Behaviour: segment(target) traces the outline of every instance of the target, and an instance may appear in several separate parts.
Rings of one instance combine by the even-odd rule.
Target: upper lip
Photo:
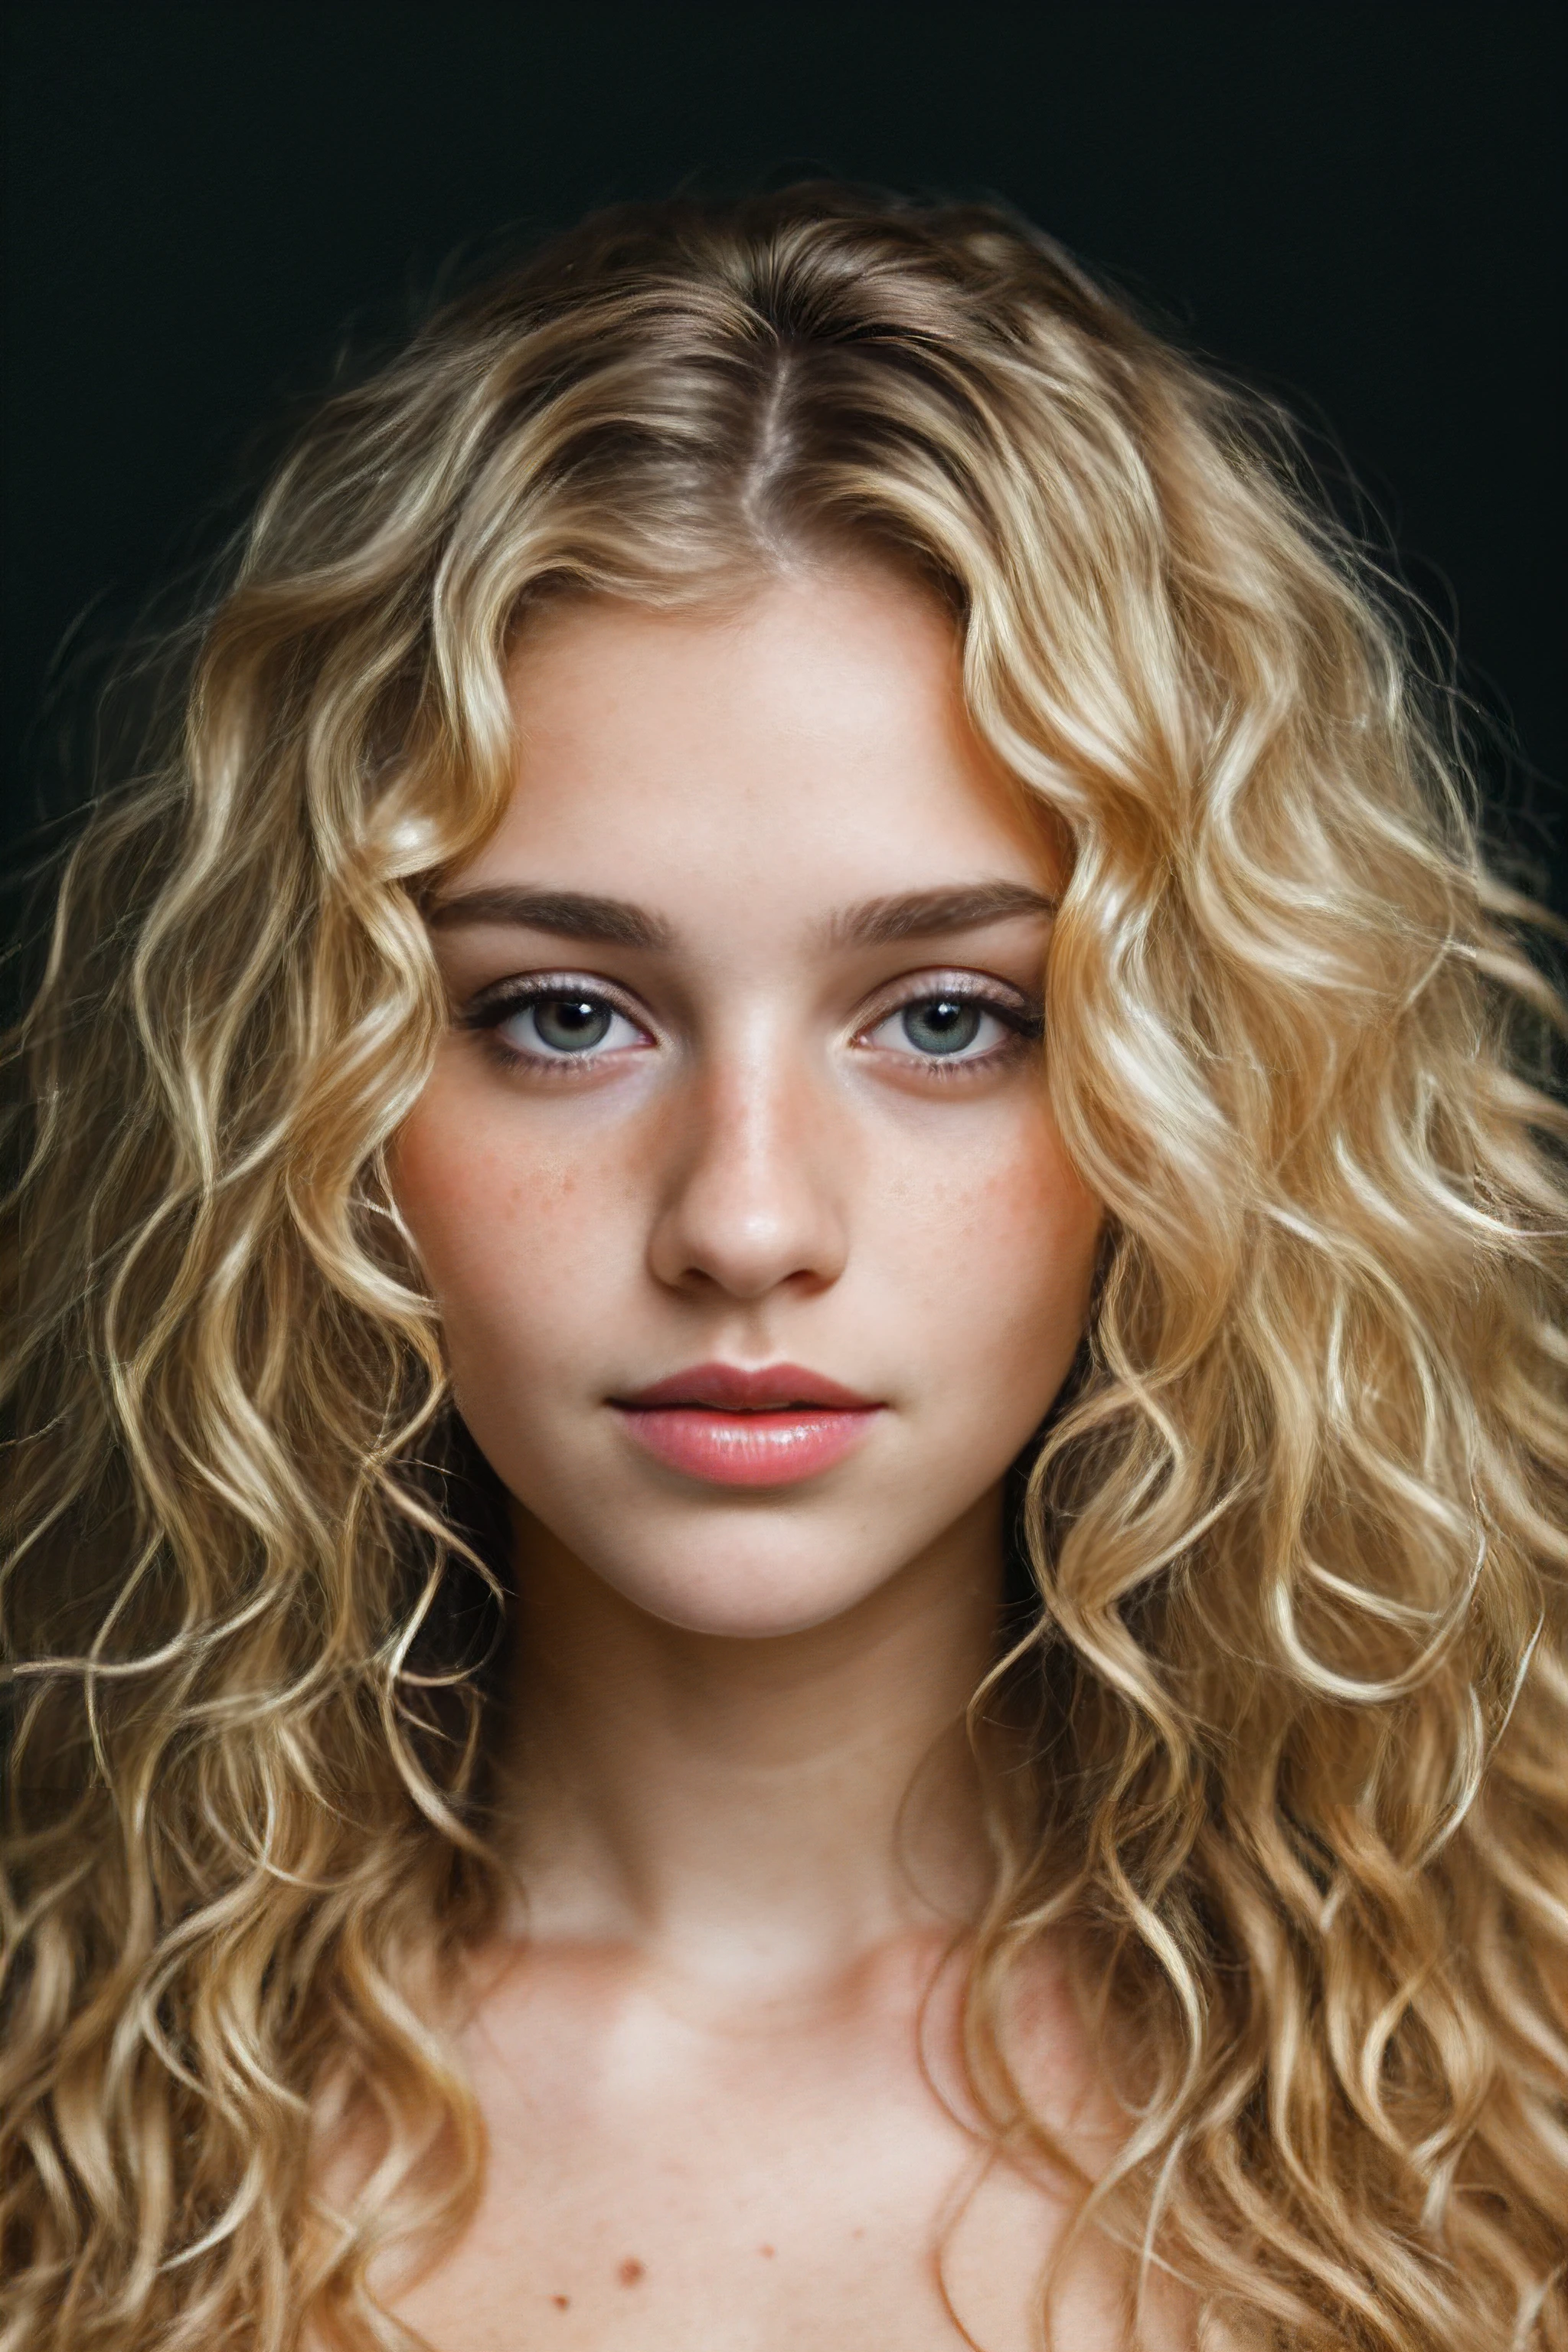
[[[716,1360],[682,1370],[643,1388],[612,1399],[613,1403],[632,1408],[693,1406],[738,1412],[776,1410],[795,1406],[868,1411],[877,1402],[818,1373],[787,1362],[750,1369]]]

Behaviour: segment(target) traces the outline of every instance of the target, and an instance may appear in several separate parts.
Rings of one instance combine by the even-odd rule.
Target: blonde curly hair
[[[11,1715],[0,1923],[0,2348],[12,2352],[408,2342],[366,2284],[378,2247],[449,2232],[471,2207],[484,2154],[474,2099],[416,1993],[496,1916],[501,1870],[484,1836],[504,1578],[480,1528],[438,1340],[387,1186],[385,1150],[422,1087],[447,1016],[420,906],[498,820],[512,782],[504,662],[521,613],[560,593],[700,602],[804,551],[867,551],[923,580],[954,614],[973,725],[1066,840],[1070,869],[1047,962],[1048,1087],[1069,1155],[1107,1207],[1109,1238],[1082,1360],[1024,1483],[1019,1534],[1042,1601],[974,1706],[1035,1709],[1037,1769],[994,1795],[995,1882],[969,1969],[969,2064],[1003,2141],[1049,2155],[1001,2026],[1010,1972],[1053,1923],[1075,1930],[1131,2132],[1086,2210],[1193,2284],[1206,2342],[1371,2352],[1568,2347],[1568,1657],[1564,1605],[1563,1119],[1539,1078],[1555,1003],[1519,943],[1529,911],[1487,875],[1454,758],[1371,572],[1314,499],[1278,418],[1199,368],[1008,215],[809,185],[721,206],[681,201],[605,213],[436,317],[389,365],[328,401],[266,491],[230,583],[199,622],[163,752],[100,801],[65,868],[46,975],[16,1043],[27,1097],[11,1229],[12,1537],[0,1591]],[[386,2154],[342,2211],[311,2168],[322,2116],[374,2101]]]

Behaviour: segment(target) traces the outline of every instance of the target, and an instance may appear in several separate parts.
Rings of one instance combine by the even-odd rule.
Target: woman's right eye
[[[536,991],[486,1008],[479,1021],[510,1054],[538,1063],[582,1063],[629,1046],[647,1045],[647,1034],[607,999],[578,987]]]

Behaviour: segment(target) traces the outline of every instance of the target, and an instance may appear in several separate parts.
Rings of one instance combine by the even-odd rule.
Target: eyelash
[[[555,1000],[575,998],[605,1006],[640,1029],[646,1025],[605,983],[566,972],[547,974],[524,982],[501,982],[495,992],[486,992],[461,1016],[461,1026],[485,1034],[488,1045],[507,1068],[570,1078],[585,1073],[604,1056],[591,1053],[540,1055],[507,1045],[497,1034],[503,1024],[533,1005]]]
[[[979,1055],[922,1055],[913,1052],[897,1056],[939,1083],[952,1083],[976,1072],[991,1071],[1044,1036],[1043,1014],[1037,1006],[979,987],[965,976],[954,974],[950,980],[938,975],[915,991],[881,1006],[856,1030],[857,1043],[904,1011],[942,1000],[963,1003],[994,1017],[1010,1034]],[[534,1004],[574,996],[603,1005],[641,1029],[646,1024],[600,980],[590,981],[566,971],[521,982],[500,982],[498,992],[486,992],[461,1014],[461,1026],[485,1034],[491,1051],[509,1067],[570,1079],[586,1072],[605,1056],[595,1053],[537,1055],[506,1045],[497,1034],[503,1024]]]
[[[994,1070],[1042,1039],[1044,1033],[1043,1013],[1037,1006],[990,990],[958,973],[946,977],[922,978],[922,985],[880,1007],[857,1032],[858,1038],[865,1037],[891,1019],[918,1006],[942,1002],[959,1003],[992,1015],[1008,1034],[981,1055],[926,1055],[912,1052],[897,1056],[921,1072],[922,1078],[943,1084],[962,1083],[965,1078]]]

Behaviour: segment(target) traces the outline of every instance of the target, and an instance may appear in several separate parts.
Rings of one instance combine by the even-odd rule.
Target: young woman
[[[326,405],[266,494],[231,585],[203,620],[164,756],[100,805],[66,872],[48,971],[21,1039],[34,1108],[20,1182],[1,2164],[5,2352],[314,2345],[584,2347],[1308,2347],[1373,2352],[1568,2347],[1568,1895],[1560,1115],[1525,1075],[1552,1014],[1389,621],[1265,422],[1004,215],[807,187],[725,208],[673,204],[605,215],[435,320],[392,365]]]

